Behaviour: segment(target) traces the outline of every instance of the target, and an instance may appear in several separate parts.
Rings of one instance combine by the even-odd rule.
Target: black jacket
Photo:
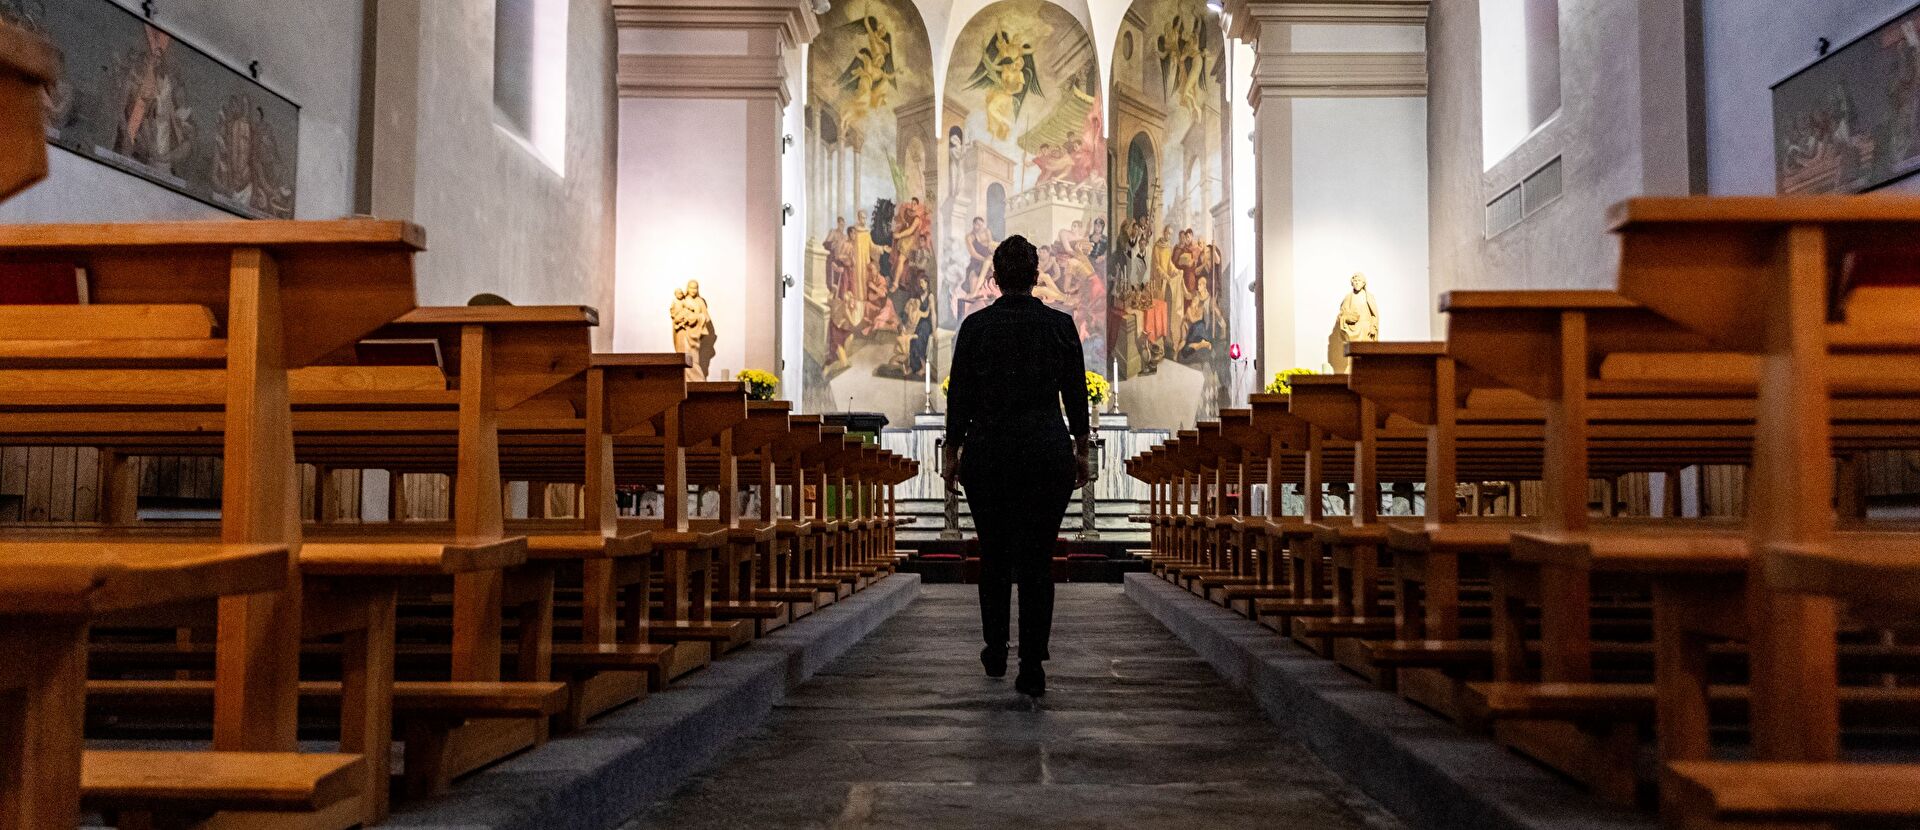
[[[1025,444],[1038,447],[1067,433],[1083,439],[1090,432],[1082,347],[1073,318],[1028,295],[1004,295],[990,306],[972,313],[962,322],[949,374],[947,440],[955,447],[988,441],[1001,446]]]

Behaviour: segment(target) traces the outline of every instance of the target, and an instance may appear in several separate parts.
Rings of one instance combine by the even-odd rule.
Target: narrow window
[[[1561,108],[1559,0],[1480,0],[1483,138],[1485,168],[1490,169],[1511,153]]]
[[[499,124],[510,134],[523,141],[531,152],[557,172],[564,172],[568,0],[495,0],[495,27],[493,92]]]

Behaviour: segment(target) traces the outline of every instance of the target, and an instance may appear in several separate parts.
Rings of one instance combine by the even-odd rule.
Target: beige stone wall
[[[1433,3],[1429,31],[1432,291],[1437,295],[1451,289],[1609,288],[1614,282],[1615,242],[1606,232],[1606,210],[1612,203],[1636,195],[1679,195],[1693,188],[1687,138],[1691,108],[1685,74],[1684,0],[1621,3],[1608,0],[1560,0],[1562,110],[1509,155],[1486,170],[1482,145],[1478,0]],[[1489,202],[1556,157],[1563,159],[1564,194],[1511,229],[1487,238],[1484,208]],[[1444,332],[1444,320],[1436,312],[1435,334]]]
[[[567,128],[563,173],[557,173],[498,122],[493,101],[493,3],[431,0],[386,0],[378,6],[372,140],[372,213],[411,219],[427,228],[429,252],[419,262],[419,293],[422,304],[461,304],[478,292],[494,292],[518,304],[584,304],[601,310],[598,345],[609,345],[612,327],[613,191],[615,100],[613,73],[614,30],[608,5],[598,0],[571,0],[568,17]]]

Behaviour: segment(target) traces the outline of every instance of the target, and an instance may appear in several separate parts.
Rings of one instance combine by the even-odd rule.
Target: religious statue
[[[1351,292],[1343,299],[1336,324],[1336,330],[1329,349],[1329,362],[1337,372],[1344,373],[1350,363],[1345,348],[1346,344],[1357,342],[1377,342],[1379,338],[1379,317],[1373,296],[1368,289],[1365,274],[1355,272],[1350,279]]]
[[[709,341],[715,334],[706,300],[700,297],[698,281],[690,279],[684,289],[675,289],[675,300],[670,309],[675,350],[688,355],[691,365],[687,370],[688,380],[701,381],[706,379]]]

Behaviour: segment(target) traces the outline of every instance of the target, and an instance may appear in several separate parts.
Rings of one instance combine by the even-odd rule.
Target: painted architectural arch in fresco
[[[906,0],[838,0],[821,20],[822,34],[810,45],[807,111],[809,224],[805,270],[805,410],[822,413],[854,406],[886,413],[895,424],[905,424],[920,406],[929,363],[939,346],[934,339],[939,301],[938,259],[933,244],[938,163],[931,53],[927,32],[914,6]]]
[[[1231,218],[1224,171],[1224,60],[1220,25],[1201,0],[1136,0],[1125,15],[1115,44],[1111,84],[1114,158],[1112,254],[1108,271],[1112,293],[1109,349],[1122,384],[1121,398],[1139,426],[1178,427],[1217,413],[1222,395],[1230,393],[1230,303],[1237,300],[1225,261]]]
[[[948,172],[939,213],[943,286],[940,327],[947,337],[967,314],[992,302],[997,295],[991,279],[991,252],[1008,235],[1024,235],[1040,249],[1042,276],[1035,295],[1076,317],[1082,335],[1089,369],[1106,371],[1108,222],[1108,166],[1098,65],[1091,38],[1072,14],[1046,0],[1001,0],[986,7],[966,23],[954,45],[945,80],[943,126]]]

